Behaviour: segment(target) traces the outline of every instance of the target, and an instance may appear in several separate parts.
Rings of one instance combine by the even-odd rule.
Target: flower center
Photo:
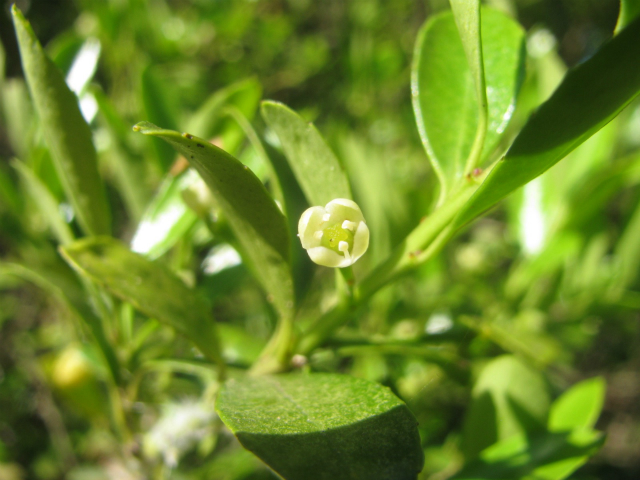
[[[324,228],[321,240],[321,245],[330,249],[340,254],[345,254],[344,250],[340,248],[340,242],[346,242],[350,251],[353,245],[354,232],[344,228],[339,224],[334,224],[334,225]]]

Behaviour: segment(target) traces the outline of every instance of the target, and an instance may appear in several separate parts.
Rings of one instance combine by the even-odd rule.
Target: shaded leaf
[[[500,440],[503,440],[519,433],[540,431],[545,429],[550,401],[544,378],[539,372],[527,366],[514,356],[504,355],[489,362],[482,371],[473,389],[473,399],[464,422],[461,449],[467,458],[472,458],[485,448]]]
[[[568,431],[581,428],[592,428],[600,415],[603,406],[606,389],[606,385],[603,377],[595,377],[578,383],[565,392],[553,404],[550,410],[548,426],[549,430],[554,431]]]
[[[42,216],[51,229],[60,244],[67,244],[72,242],[75,238],[70,226],[63,219],[60,212],[58,202],[45,185],[33,172],[28,166],[17,160],[11,163],[20,176],[25,188],[29,195],[35,202]]]
[[[640,91],[640,63],[636,61],[640,53],[640,19],[637,19],[604,46],[588,60],[568,72],[565,78],[555,92],[530,118],[503,159],[496,165],[455,221],[455,226],[462,226],[488,209],[505,196],[543,173],[614,118]]]
[[[450,11],[430,17],[420,32],[416,44],[412,69],[412,87],[413,105],[419,132],[424,146],[441,183],[443,198],[462,175],[466,161],[471,152],[478,125],[479,113],[477,95],[473,78],[454,18]],[[494,10],[482,8],[481,31],[484,56],[484,72],[488,105],[488,122],[484,145],[483,156],[490,154],[495,148],[512,114],[521,81],[524,56],[523,44],[524,34],[521,27],[510,18]]]
[[[264,289],[272,295],[274,304],[282,316],[291,317],[293,307],[293,284],[290,271],[290,242],[285,218],[258,178],[245,166],[231,155],[200,138],[190,135],[162,129],[143,121],[134,128],[144,134],[160,137],[185,156],[198,172],[210,189],[242,248],[242,253],[248,260]]]
[[[343,168],[314,125],[303,120],[297,113],[280,103],[265,100],[262,104],[262,115],[266,123],[277,135],[293,172],[310,204],[316,206],[323,206],[332,200],[338,198],[351,199],[351,190]]]
[[[561,480],[567,477],[589,459],[603,444],[604,438],[599,432],[591,431],[575,431],[570,433],[542,433],[528,437],[522,434],[501,441],[483,451],[478,459],[470,463],[460,472],[452,477],[451,480],[491,480],[495,479],[512,480]]]
[[[331,374],[249,377],[229,381],[221,388],[216,405],[220,417],[247,449],[253,452],[287,480],[344,479],[415,479],[422,467],[423,457],[416,420],[403,402],[386,387],[354,377]]]
[[[45,54],[30,26],[16,6],[12,7],[13,20],[17,35],[24,71],[34,103],[39,116],[45,140],[51,152],[52,157],[66,194],[73,207],[79,223],[86,234],[110,234],[110,214],[103,184],[98,172],[96,151],[92,141],[91,130],[80,113],[77,98],[69,89],[62,74]]]
[[[184,284],[177,276],[160,264],[152,262],[131,251],[119,241],[104,237],[94,237],[81,240],[61,248],[61,252],[69,264],[82,275],[96,282],[121,299],[130,303],[146,315],[171,326],[191,340],[210,359],[220,361],[220,356],[215,324],[209,312],[210,308],[206,300]]]
[[[615,30],[616,34],[632,21],[636,18],[640,16],[640,0],[620,0],[620,10],[618,19]]]

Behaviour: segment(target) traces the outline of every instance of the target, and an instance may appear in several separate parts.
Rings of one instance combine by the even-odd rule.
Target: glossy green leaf
[[[500,440],[503,440],[519,433],[545,430],[550,401],[544,377],[537,371],[526,365],[514,356],[504,355],[489,362],[482,371],[473,389],[473,399],[464,421],[461,449],[467,458],[473,458],[485,448]]]
[[[423,27],[417,39],[412,69],[412,87],[413,105],[419,132],[424,146],[442,187],[441,196],[446,196],[456,182],[462,177],[467,159],[471,153],[480,117],[474,80],[452,12],[446,12],[431,17]],[[522,77],[524,32],[518,24],[503,14],[487,8],[482,8],[481,31],[483,48],[484,72],[488,105],[488,124],[484,142],[483,157],[493,152],[513,112]],[[476,77],[481,75],[477,70]]]
[[[483,451],[478,459],[470,463],[460,472],[452,477],[451,480],[560,480],[566,478],[573,472],[587,461],[600,447],[604,443],[604,438],[599,432],[591,431],[576,431],[569,433],[542,433],[530,436],[520,434],[499,442]]]
[[[640,0],[620,0],[620,10],[618,19],[615,30],[616,34],[625,27],[636,18],[640,16]]]
[[[478,216],[513,191],[543,173],[614,118],[640,91],[640,63],[636,60],[640,55],[640,19],[637,19],[605,45],[589,59],[569,72],[551,97],[533,114],[516,139],[504,158],[496,165],[456,219],[455,224],[461,226]]]
[[[229,380],[221,389],[216,405],[220,417],[246,448],[254,453],[279,474],[288,480],[344,479],[391,480],[415,479],[422,467],[423,457],[416,420],[403,402],[386,387],[354,377],[331,374],[316,374],[306,375],[291,374]]]
[[[70,226],[64,220],[60,212],[58,202],[45,185],[33,172],[28,166],[17,160],[11,163],[20,176],[24,186],[29,195],[35,202],[43,218],[57,238],[58,242],[64,245],[72,242],[75,238]]]
[[[103,287],[118,297],[130,303],[146,315],[171,326],[191,340],[208,358],[217,361],[221,358],[215,324],[210,314],[210,307],[207,301],[185,285],[177,276],[160,264],[152,262],[131,251],[119,241],[105,237],[94,237],[80,240],[70,245],[61,247],[61,252],[70,265],[80,273]]]
[[[475,134],[473,146],[470,152],[465,169],[469,173],[479,162],[482,151],[487,128],[488,114],[488,104],[484,70],[483,51],[481,36],[481,2],[477,0],[450,0],[451,6],[475,87],[478,107],[478,124]]]
[[[242,249],[242,253],[252,266],[257,277],[265,290],[271,294],[275,306],[284,317],[291,317],[293,307],[293,285],[290,269],[290,242],[285,218],[258,178],[245,166],[231,155],[202,139],[191,135],[162,129],[143,121],[134,128],[144,134],[160,137],[185,156],[198,172],[209,187],[215,199],[228,221]]]
[[[606,385],[603,377],[595,377],[578,383],[565,392],[552,405],[550,410],[548,426],[550,431],[568,431],[583,428],[592,428],[600,415],[604,402],[606,390]]]
[[[298,114],[282,104],[271,101],[263,101],[262,106],[262,116],[267,124],[277,135],[293,172],[309,203],[316,206],[323,206],[332,200],[338,198],[352,199],[349,184],[342,166],[314,125],[303,120]]]
[[[92,132],[80,113],[77,98],[69,89],[62,74],[45,54],[30,26],[16,6],[12,7],[13,20],[17,35],[24,71],[35,106],[38,113],[45,140],[50,150],[59,176],[82,229],[88,234],[109,234],[111,229],[110,213],[102,181],[98,172],[96,151],[92,141]]]
[[[131,249],[135,252],[143,254],[151,259],[156,259],[165,253],[177,243],[198,221],[198,215],[183,202],[182,191],[190,185],[200,180],[196,172],[190,169],[177,176],[169,173],[161,185],[158,192],[145,211],[131,242]]]

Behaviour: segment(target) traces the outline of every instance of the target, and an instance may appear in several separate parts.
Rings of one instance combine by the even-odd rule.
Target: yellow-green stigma
[[[330,249],[344,256],[344,251],[340,251],[340,242],[347,242],[350,251],[353,245],[354,232],[344,228],[340,224],[336,224],[323,229],[321,241],[321,245]]]

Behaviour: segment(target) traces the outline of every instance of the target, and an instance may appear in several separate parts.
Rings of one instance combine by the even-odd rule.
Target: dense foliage
[[[32,1],[4,9],[0,37],[0,479],[268,479],[278,474],[287,479],[634,479],[640,476],[640,156],[640,1],[536,0],[451,1],[166,0]]]

